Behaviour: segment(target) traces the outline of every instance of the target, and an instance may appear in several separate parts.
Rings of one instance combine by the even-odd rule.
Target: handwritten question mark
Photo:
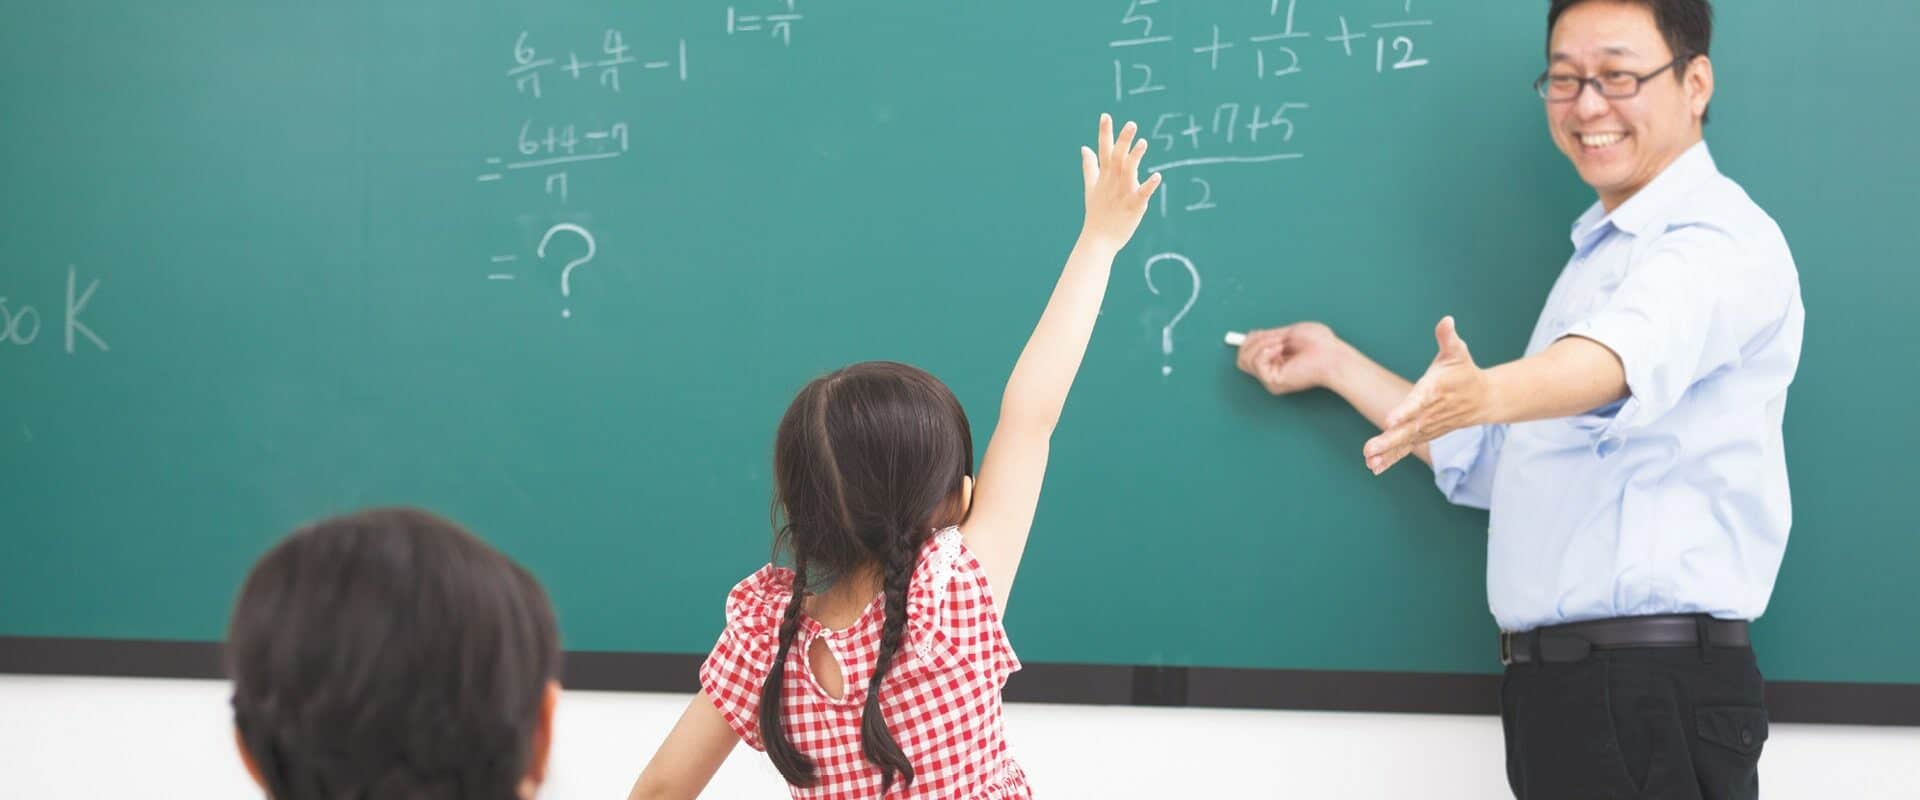
[[[559,223],[550,228],[543,236],[536,249],[536,255],[544,260],[547,246],[557,233],[567,232],[576,234],[585,241],[587,249],[583,256],[567,263],[561,273],[561,290],[563,297],[570,297],[570,275],[575,268],[592,260],[596,251],[596,245],[593,236],[581,226],[570,223]],[[563,308],[562,315],[570,318],[571,314],[570,309]]]
[[[1198,297],[1201,287],[1201,279],[1196,267],[1188,258],[1177,253],[1168,252],[1152,256],[1145,263],[1145,277],[1149,290],[1157,296],[1160,292],[1154,284],[1152,272],[1155,265],[1160,262],[1170,260],[1175,261],[1185,268],[1192,278],[1192,292],[1182,309],[1162,328],[1163,376],[1170,375],[1172,368],[1170,364],[1170,358],[1173,351],[1173,330],[1191,309]]]

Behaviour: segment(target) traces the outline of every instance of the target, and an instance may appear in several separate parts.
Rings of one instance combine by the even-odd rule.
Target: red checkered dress
[[[889,730],[915,768],[915,782],[905,790],[897,779],[886,800],[917,798],[1030,798],[1030,790],[1004,739],[1000,689],[1020,666],[993,607],[991,591],[979,563],[963,545],[958,528],[936,532],[924,548],[909,587],[906,628],[901,650],[882,685],[881,708]],[[816,765],[817,784],[812,788],[790,787],[793,798],[881,799],[881,773],[861,755],[859,729],[868,684],[877,660],[884,617],[883,598],[877,597],[853,625],[835,632],[803,614],[785,668],[782,717],[787,735]],[[752,748],[765,750],[757,729],[760,692],[777,650],[780,621],[792,594],[792,571],[768,565],[735,586],[726,603],[727,626],[700,671],[701,685],[736,733]],[[843,669],[844,698],[835,700],[822,689],[811,673],[807,654],[814,639],[824,639]]]

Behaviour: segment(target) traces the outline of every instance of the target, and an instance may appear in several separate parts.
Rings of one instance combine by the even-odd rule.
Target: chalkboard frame
[[[1300,670],[1033,663],[1011,677],[1003,695],[1007,701],[1057,704],[1472,715],[1498,715],[1499,676],[1479,674]],[[223,679],[219,642],[0,636],[0,674],[100,676],[194,679]],[[1766,687],[1769,720],[1773,722],[1920,727],[1920,684],[1772,681]],[[563,684],[579,690],[688,693],[697,691],[696,674],[701,654],[571,651],[565,654]]]

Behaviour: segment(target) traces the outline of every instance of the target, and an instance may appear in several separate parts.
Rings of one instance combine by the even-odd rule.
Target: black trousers
[[[1588,800],[1592,798],[1645,798],[1659,800],[1751,800],[1758,797],[1757,763],[1768,732],[1762,680],[1750,648],[1675,647],[1601,650],[1578,662],[1509,665],[1501,689],[1509,784],[1518,800]]]

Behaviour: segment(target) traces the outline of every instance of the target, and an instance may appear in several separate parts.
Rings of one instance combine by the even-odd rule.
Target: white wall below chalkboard
[[[1009,735],[1039,795],[1050,798],[1421,798],[1425,800],[1484,800],[1506,796],[1500,727],[1495,718],[1014,704],[1007,709]],[[258,798],[233,752],[223,681],[0,676],[0,750],[9,766],[0,779],[0,796],[47,800],[110,797],[222,799]],[[1777,725],[1760,767],[1766,797],[1777,798],[1911,799],[1920,795],[1920,729]],[[687,696],[570,691],[560,705],[547,800],[623,798],[638,770],[684,708]],[[715,798],[782,798],[785,787],[763,755],[739,747],[703,796]]]

